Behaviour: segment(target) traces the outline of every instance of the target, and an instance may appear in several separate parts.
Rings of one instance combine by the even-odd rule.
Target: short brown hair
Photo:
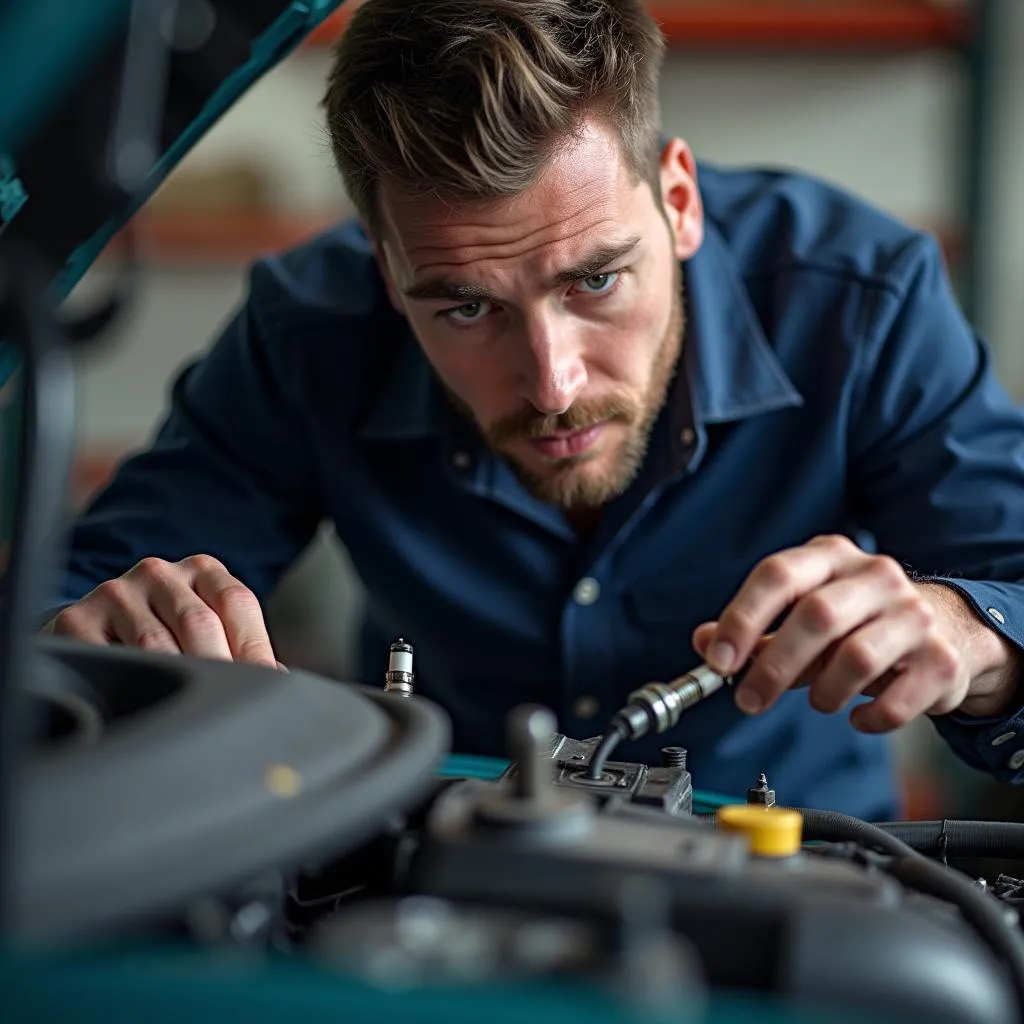
[[[641,0],[362,0],[337,46],[324,102],[333,154],[347,191],[361,217],[376,231],[376,193],[382,178],[413,194],[428,193],[452,199],[486,199],[517,195],[529,187],[559,146],[565,143],[589,116],[605,117],[620,135],[626,165],[637,179],[657,184],[660,121],[658,86],[665,39]]]

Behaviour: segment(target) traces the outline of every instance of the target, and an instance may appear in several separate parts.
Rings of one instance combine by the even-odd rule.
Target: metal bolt
[[[666,746],[661,749],[661,766],[667,768],[674,768],[685,769],[687,765],[687,752],[686,748],[679,746]]]
[[[507,719],[507,742],[511,758],[517,763],[516,786],[516,797],[525,800],[535,800],[543,798],[551,785],[553,763],[545,754],[551,749],[557,722],[555,716],[549,709],[540,706],[524,705],[514,709]]]
[[[747,799],[747,804],[756,804],[768,807],[774,806],[775,802],[775,791],[769,788],[767,778],[765,773],[760,773],[756,786],[748,790]]]

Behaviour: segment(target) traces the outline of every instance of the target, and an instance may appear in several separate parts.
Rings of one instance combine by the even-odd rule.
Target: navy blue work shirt
[[[988,624],[1020,644],[1024,635],[1024,417],[994,378],[989,352],[957,308],[936,243],[840,191],[801,175],[703,167],[700,180],[707,220],[706,241],[683,269],[688,322],[682,363],[636,483],[609,505],[597,534],[581,541],[558,510],[532,497],[447,400],[405,321],[390,306],[365,237],[355,224],[343,224],[292,251],[254,264],[248,299],[209,352],[175,381],[171,411],[149,450],[129,460],[74,526],[61,605],[150,555],[175,560],[201,551],[215,556],[260,596],[266,596],[324,519],[332,520],[368,593],[362,651],[365,679],[381,678],[390,641],[400,634],[415,644],[418,692],[439,702],[452,717],[456,751],[501,755],[505,712],[522,701],[548,704],[570,736],[594,736],[636,686],[693,668],[692,630],[720,613],[760,558],[826,533],[866,534],[914,573],[949,579]],[[765,770],[781,801],[882,818],[898,812],[888,740],[854,732],[845,715],[827,716],[810,709],[805,691],[790,692],[763,717],[745,718],[725,690],[685,714],[674,733],[623,747],[624,756],[654,759],[665,742],[686,746],[697,787],[742,795]],[[1007,781],[1024,780],[1024,708],[997,720],[948,715],[935,724],[962,759]]]

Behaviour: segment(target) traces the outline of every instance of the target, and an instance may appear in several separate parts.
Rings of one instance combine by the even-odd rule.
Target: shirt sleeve
[[[149,447],[121,464],[110,483],[71,525],[67,546],[67,567],[49,613],[81,598],[99,583],[120,575],[149,555],[173,561],[198,553],[212,554],[262,599],[273,587],[284,570],[309,542],[322,516],[322,501],[306,424],[299,399],[301,341],[273,339],[266,327],[283,298],[273,274],[260,263],[252,272],[248,298],[206,355],[182,371],[172,386],[170,411]]]
[[[983,622],[1024,648],[1024,415],[997,379],[988,346],[968,324],[955,299],[937,246],[930,239],[918,239],[901,255],[903,288],[877,295],[871,321],[871,343],[866,346],[852,405],[850,448],[850,495],[857,520],[872,533],[879,551],[893,555],[915,576],[947,583],[963,595]],[[1006,782],[1024,782],[1024,695],[1019,706],[1006,716],[986,719],[954,714],[932,718],[938,731],[963,761]]]

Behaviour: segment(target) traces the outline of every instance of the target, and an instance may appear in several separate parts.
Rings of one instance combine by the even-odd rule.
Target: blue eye
[[[490,310],[491,304],[484,300],[480,300],[463,304],[462,306],[442,311],[442,315],[459,324],[471,324],[483,318]]]
[[[598,295],[608,292],[614,286],[617,281],[619,276],[618,272],[606,272],[604,273],[596,274],[580,281],[580,285],[586,294]]]

